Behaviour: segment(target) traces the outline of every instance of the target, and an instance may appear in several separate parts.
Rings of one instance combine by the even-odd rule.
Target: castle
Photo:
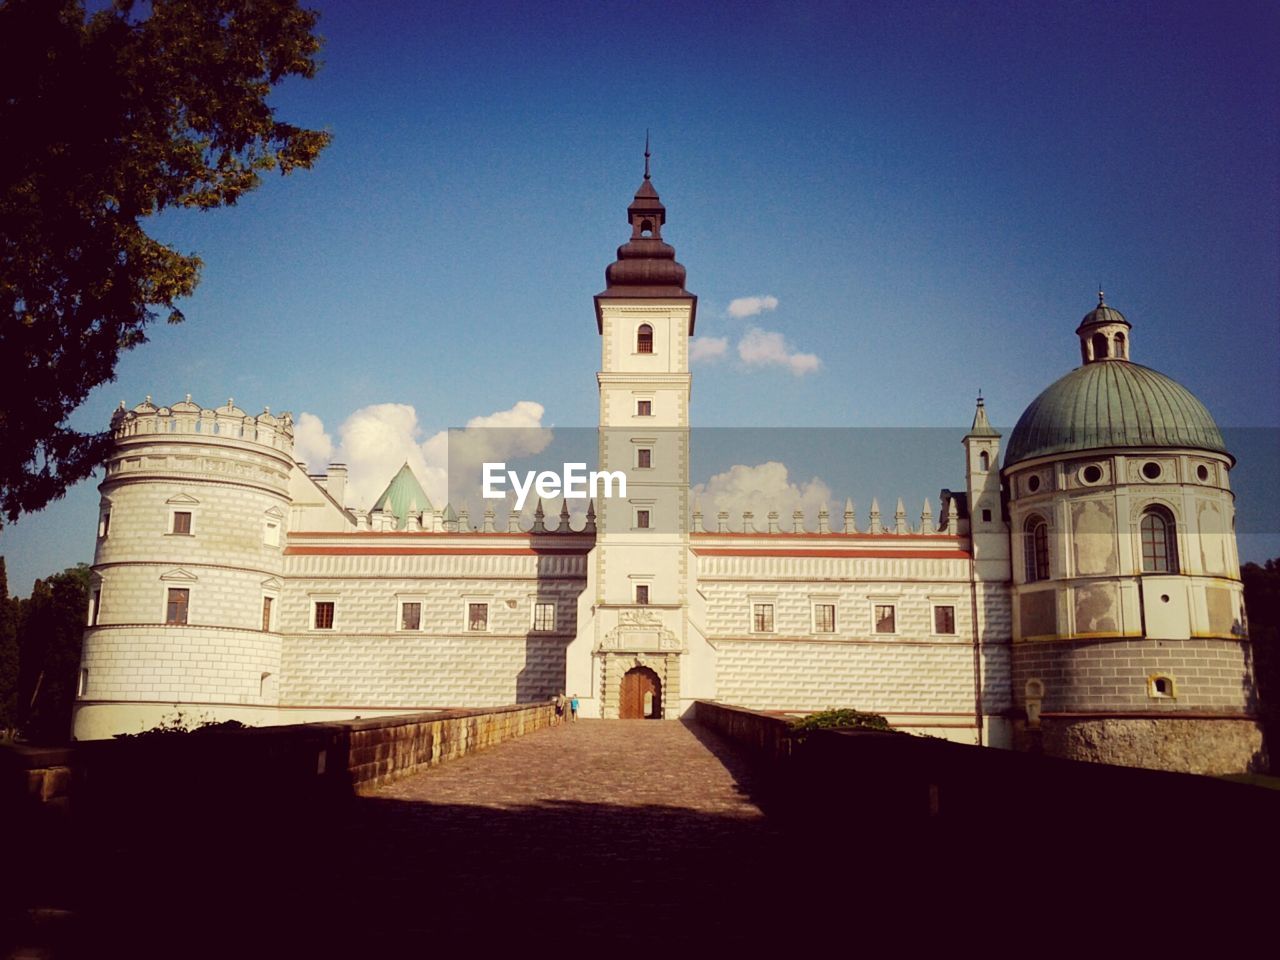
[[[644,179],[627,211],[631,230],[594,301],[600,341],[598,467],[627,475],[627,495],[598,499],[577,529],[565,509],[553,526],[539,510],[530,529],[433,506],[407,465],[367,513],[345,507],[346,467],[311,476],[292,456],[292,418],[183,401],[163,408],[146,401],[111,418],[115,444],[103,482],[91,604],[82,657],[73,735],[85,740],[146,728],[178,709],[192,716],[272,724],[530,701],[575,692],[587,718],[676,718],[700,698],[765,710],[806,711],[840,705],[881,712],[898,728],[969,742],[1120,763],[1204,772],[1244,771],[1260,762],[1261,745],[1233,527],[1232,458],[1205,406],[1173,380],[1130,361],[1130,323],[1102,298],[1077,327],[1082,365],[1049,386],[1025,411],[1004,448],[980,401],[963,444],[962,490],[943,489],[938,511],[910,524],[900,501],[889,523],[875,504],[864,530],[848,505],[842,517],[752,517],[704,517],[689,493],[690,349],[698,303],[662,231],[667,215],[645,167]]]

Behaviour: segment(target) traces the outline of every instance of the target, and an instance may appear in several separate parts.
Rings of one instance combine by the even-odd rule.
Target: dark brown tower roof
[[[617,249],[617,258],[605,271],[606,289],[596,296],[598,326],[603,328],[598,306],[601,299],[639,298],[693,298],[696,313],[696,298],[684,288],[686,273],[685,267],[676,261],[674,248],[661,239],[661,231],[666,219],[665,209],[650,178],[648,145],[646,141],[644,178],[628,208],[628,218],[632,231],[630,239]],[[691,314],[690,335],[693,331],[693,318]]]

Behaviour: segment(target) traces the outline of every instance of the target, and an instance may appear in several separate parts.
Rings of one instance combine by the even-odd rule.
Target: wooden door
[[[661,683],[655,672],[647,668],[637,667],[625,674],[621,683],[619,715],[621,719],[660,719],[662,714],[660,689]]]

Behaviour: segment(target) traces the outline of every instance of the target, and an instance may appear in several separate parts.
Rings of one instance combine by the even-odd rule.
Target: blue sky
[[[1280,9],[1272,3],[755,3],[729,7],[680,3],[330,3],[320,3],[325,67],[313,81],[289,83],[273,98],[284,120],[330,129],[335,139],[312,172],[273,178],[231,210],[165,215],[151,225],[160,237],[205,258],[204,277],[180,327],[154,326],[150,342],[123,357],[116,382],[95,391],[73,423],[100,430],[118,402],[181,400],[310,414],[307,455],[345,457],[371,444],[398,467],[406,443],[420,448],[441,430],[506,411],[504,425],[593,426],[599,347],[591,299],[626,232],[625,207],[640,180],[644,131],[653,131],[653,179],[669,211],[666,231],[699,299],[698,333],[723,354],[694,366],[694,426],[966,427],[980,387],[994,422],[1011,425],[1037,392],[1079,362],[1073,330],[1101,285],[1133,324],[1132,357],[1188,385],[1224,427],[1280,427],[1280,57]],[[97,493],[90,481],[51,507],[0,532],[13,592],[27,594],[33,579],[93,556]],[[816,476],[864,506],[876,495],[887,512],[899,494],[916,517],[922,497],[960,483],[958,450],[944,450],[937,467],[889,464],[876,489],[846,491],[807,464],[790,478],[802,487]],[[1246,560],[1280,553],[1280,539],[1258,536],[1242,544]],[[749,296],[777,305],[735,318],[729,304]]]

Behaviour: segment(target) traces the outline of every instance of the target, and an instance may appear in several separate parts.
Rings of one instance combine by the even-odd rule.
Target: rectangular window
[[[470,631],[483,632],[488,630],[488,603],[468,603],[468,628]]]
[[[637,400],[637,406],[636,415],[646,417],[652,416],[652,401],[648,399]]]
[[[186,624],[188,620],[189,596],[189,589],[183,588],[169,588],[167,592],[166,623],[171,624]]]
[[[753,631],[760,633],[769,633],[774,631],[774,605],[770,603],[754,603],[753,608]]]
[[[334,601],[315,601],[313,611],[313,628],[320,630],[330,630],[334,628],[336,605]]]
[[[110,518],[110,511],[105,511],[100,515],[100,520],[98,534],[98,538],[106,538],[109,532]]]
[[[934,633],[941,635],[952,635],[956,634],[955,621],[955,606],[934,606]]]
[[[650,511],[647,509],[640,509],[636,511],[636,529],[650,529]]]
[[[422,603],[417,601],[406,601],[401,603],[400,629],[414,631],[421,629]]]
[[[188,511],[175,511],[172,516],[172,533],[178,535],[190,535],[192,526],[192,514]]]
[[[101,588],[94,590],[91,597],[91,602],[89,616],[89,625],[94,626],[98,625],[101,600]]]
[[[635,602],[639,605],[647,605],[649,602],[649,586],[646,584],[638,584],[635,588]]]
[[[533,630],[547,632],[555,630],[555,603],[539,602],[534,605],[534,615]]]
[[[891,634],[896,633],[896,607],[892,604],[875,604],[874,609],[874,632],[878,634]]]
[[[637,451],[637,469],[650,469],[652,466],[652,450],[649,448],[639,448]]]
[[[273,598],[268,596],[263,596],[262,608],[261,629],[265,632],[270,631],[272,623],[272,616]]]
[[[280,525],[277,521],[265,521],[264,530],[264,544],[271,546],[278,546],[280,543]]]
[[[814,604],[813,610],[814,632],[825,633],[834,633],[836,628],[836,608],[835,604],[825,603]]]
[[[82,697],[87,695],[89,686],[89,670],[86,668],[82,668],[79,673],[79,677],[77,694]]]

